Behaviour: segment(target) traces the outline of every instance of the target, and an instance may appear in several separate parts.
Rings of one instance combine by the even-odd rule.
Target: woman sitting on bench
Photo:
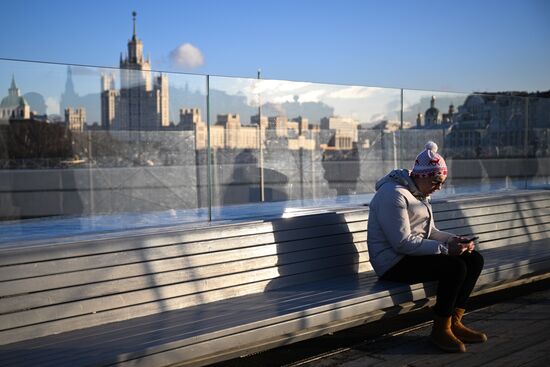
[[[368,224],[368,246],[370,261],[377,275],[382,279],[412,284],[438,280],[436,303],[434,307],[434,321],[431,338],[438,347],[448,352],[466,352],[465,343],[483,342],[487,340],[486,334],[465,327],[461,321],[465,311],[466,302],[482,270],[484,261],[482,255],[475,250],[473,239],[438,230],[434,225],[433,213],[429,200],[429,195],[442,187],[447,177],[447,168],[444,159],[437,152],[437,145],[430,141],[416,159],[412,171],[405,169],[393,171],[378,181],[376,185],[377,191],[370,204]]]

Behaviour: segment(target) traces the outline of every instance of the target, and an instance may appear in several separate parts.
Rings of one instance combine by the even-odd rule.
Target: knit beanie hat
[[[438,147],[436,143],[432,141],[430,141],[425,145],[425,149],[417,156],[411,175],[414,177],[421,177],[446,176],[447,174],[447,167],[445,161],[441,155],[437,154]]]

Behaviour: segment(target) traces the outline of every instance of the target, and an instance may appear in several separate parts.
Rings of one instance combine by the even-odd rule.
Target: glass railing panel
[[[416,128],[402,131],[402,159],[411,162],[423,141],[432,140],[439,144],[440,152],[446,160],[449,170],[448,183],[437,195],[447,195],[459,193],[478,192],[524,188],[537,185],[544,185],[548,175],[542,165],[544,160],[537,157],[543,154],[541,148],[545,140],[545,130],[544,126],[548,124],[543,105],[547,101],[537,101],[537,107],[530,111],[527,96],[510,95],[506,93],[492,94],[454,94],[417,91],[404,91],[404,110],[415,104],[410,102],[419,99],[431,104],[437,109],[442,108],[436,103],[442,100],[452,104],[445,114],[430,107],[423,112],[418,106],[415,111],[417,118]],[[434,125],[432,116],[438,116]]]
[[[217,218],[235,215],[252,215],[264,213],[279,215],[336,204],[365,202],[373,191],[375,181],[381,173],[394,164],[392,147],[381,140],[381,130],[399,128],[401,90],[285,81],[213,77],[211,83],[212,133],[221,136],[213,139],[214,161],[214,190],[213,201]]]
[[[526,180],[535,175],[536,160],[529,157],[530,151],[528,116],[528,99],[521,96],[514,96],[503,94],[480,94],[474,97],[478,100],[470,110],[477,115],[484,114],[484,118],[488,122],[481,143],[477,160],[482,174],[481,183],[490,190],[526,188]]]
[[[479,131],[480,143],[474,154],[470,156],[471,165],[478,171],[479,185],[481,189],[491,191],[505,189],[525,188],[528,177],[533,177],[536,161],[529,158],[529,135],[527,98],[520,96],[513,96],[505,94],[480,94],[470,97],[466,105],[465,112],[465,124],[476,119],[484,122],[485,129]]]
[[[171,73],[160,73],[148,70],[126,70],[28,62],[0,61],[0,85],[4,86],[0,116],[0,180],[2,187],[0,217],[0,230],[15,232],[19,229],[26,239],[41,239],[49,237],[170,225],[207,220],[206,198],[200,189],[206,169],[195,149],[195,123],[206,106],[206,77]],[[15,240],[6,234],[1,241]]]
[[[417,155],[429,140],[435,141],[449,168],[448,182],[436,196],[507,189],[549,187],[548,143],[550,124],[549,99],[539,95],[521,96],[506,94],[468,94],[404,90],[256,79],[201,76],[140,70],[116,69],[2,60],[0,64],[0,85],[4,85],[0,113],[0,243],[102,232],[142,229],[226,219],[297,215],[330,207],[368,203],[374,192],[377,180],[395,168],[411,168]]]

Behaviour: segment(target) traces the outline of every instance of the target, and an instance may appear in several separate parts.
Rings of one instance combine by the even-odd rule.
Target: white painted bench
[[[126,365],[130,366],[203,365],[321,335],[426,305],[435,290],[434,283],[408,285],[378,281],[369,263],[366,241],[368,206],[335,212],[284,219],[239,223],[160,234],[41,246],[0,249],[0,366],[43,366]],[[479,247],[484,254],[486,263],[476,289],[477,293],[523,278],[544,275],[550,271],[550,191],[538,190],[452,198],[433,203],[438,227],[459,234],[475,233],[480,236]]]

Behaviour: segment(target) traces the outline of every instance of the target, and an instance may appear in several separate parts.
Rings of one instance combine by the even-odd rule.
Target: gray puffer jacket
[[[439,231],[434,225],[432,209],[428,199],[418,190],[409,174],[409,170],[403,169],[393,171],[378,181],[376,185],[376,192],[369,206],[368,231],[368,237],[367,241],[370,261],[377,275],[381,276],[406,255],[417,256],[435,254],[447,254],[446,242],[454,235],[447,232]]]

